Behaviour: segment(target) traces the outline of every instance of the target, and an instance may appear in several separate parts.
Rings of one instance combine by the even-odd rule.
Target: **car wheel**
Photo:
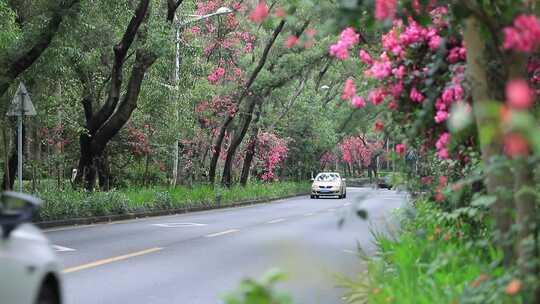
[[[58,295],[58,290],[49,284],[45,284],[41,287],[36,304],[60,304],[59,293]]]
[[[310,195],[310,199],[314,199],[316,197],[314,195]]]
[[[346,198],[347,197],[347,193],[346,192],[343,194],[343,198]]]

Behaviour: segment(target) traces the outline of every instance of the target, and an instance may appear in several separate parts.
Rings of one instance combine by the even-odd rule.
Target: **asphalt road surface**
[[[65,267],[64,288],[67,304],[125,304],[213,304],[222,303],[222,296],[236,287],[243,277],[259,277],[271,268],[280,268],[289,274],[289,279],[277,287],[290,293],[297,304],[323,304],[342,303],[343,290],[336,288],[336,275],[355,276],[363,267],[357,253],[358,244],[368,251],[373,250],[372,230],[390,231],[397,227],[393,210],[404,205],[407,195],[393,191],[364,188],[349,188],[347,199],[324,199],[312,200],[307,197],[298,197],[261,205],[136,220],[107,224],[50,230],[46,231]],[[359,208],[368,211],[368,220],[362,220],[355,213]],[[344,218],[344,225],[337,224]]]

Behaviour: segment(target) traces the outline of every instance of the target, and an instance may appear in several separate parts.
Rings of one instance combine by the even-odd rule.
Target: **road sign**
[[[34,116],[37,114],[32,102],[29,94],[24,84],[21,82],[13,99],[9,109],[6,115],[9,116],[20,116],[21,114],[27,116]]]

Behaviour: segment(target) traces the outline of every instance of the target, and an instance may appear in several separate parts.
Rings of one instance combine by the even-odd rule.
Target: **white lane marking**
[[[216,233],[206,235],[207,238],[210,238],[224,235],[232,233],[238,232],[241,230],[235,229],[231,229],[229,230],[228,230]]]
[[[346,249],[341,250],[345,253],[349,254],[353,254],[355,255],[358,253],[352,250]]]
[[[272,224],[282,222],[286,220],[282,218],[279,219],[275,219],[267,222],[267,224]]]
[[[351,203],[349,202],[345,203],[344,203],[343,207],[344,205],[345,207],[351,205]]]
[[[335,212],[336,210],[337,209],[331,208],[326,210],[329,212]]]
[[[308,217],[306,216],[312,216],[315,214],[311,212],[309,213],[304,214],[304,216]]]
[[[52,245],[53,249],[57,252],[72,252],[77,250],[75,249],[66,247],[58,245]]]
[[[205,226],[208,224],[196,223],[191,223],[187,222],[189,223],[169,223],[151,224],[151,226],[153,226],[167,228],[175,228],[192,227],[196,227]]]

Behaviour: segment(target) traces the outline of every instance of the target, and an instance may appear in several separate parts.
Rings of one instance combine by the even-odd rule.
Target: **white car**
[[[0,198],[0,225],[1,229],[0,242],[0,303],[11,304],[62,304],[61,279],[61,267],[49,242],[39,229],[30,223],[33,214],[41,204],[40,200],[29,195],[13,192],[3,192]]]
[[[345,179],[341,177],[339,173],[331,172],[321,172],[313,179],[312,188],[310,197],[313,199],[325,196],[336,196],[341,199],[346,197],[346,186]]]

